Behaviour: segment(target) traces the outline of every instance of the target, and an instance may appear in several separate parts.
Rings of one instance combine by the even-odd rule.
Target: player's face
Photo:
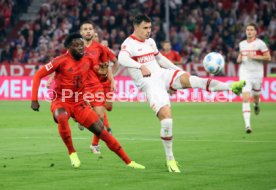
[[[69,48],[69,50],[73,57],[77,60],[81,59],[83,57],[84,53],[84,43],[83,39],[79,38],[80,39],[76,39],[72,40],[71,44]]]
[[[93,37],[95,33],[93,26],[94,25],[92,25],[88,23],[87,24],[83,24],[80,29],[80,33],[85,40],[88,41],[92,40]]]
[[[256,37],[257,32],[253,26],[247,26],[246,31],[247,40],[248,39],[252,39]]]
[[[151,22],[143,22],[145,21],[141,22],[139,25],[135,25],[135,32],[140,39],[144,40],[149,38],[151,33],[151,29],[152,27]]]
[[[163,49],[166,51],[170,51],[171,50],[171,46],[170,43],[163,43]]]

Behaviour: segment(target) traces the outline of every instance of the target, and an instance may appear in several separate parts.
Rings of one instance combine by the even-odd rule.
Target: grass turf
[[[136,161],[146,166],[146,170],[135,170],[125,167],[122,161],[101,142],[103,159],[99,159],[88,150],[92,135],[87,131],[79,131],[74,122],[70,121],[74,143],[83,166],[78,169],[71,168],[65,147],[58,134],[56,125],[52,120],[49,108],[49,103],[42,103],[39,113],[31,111],[29,102],[21,101],[14,102],[0,101],[0,190],[29,189],[80,189],[123,190],[145,189],[158,190],[167,189],[172,190],[177,189],[186,190],[233,190],[269,190],[276,189],[276,103],[261,103],[261,113],[258,117],[251,113],[253,134],[245,134],[241,112],[241,103],[197,103],[173,104],[174,126],[174,152],[182,173],[178,174],[173,174],[166,171],[164,154],[159,135],[160,131],[159,123],[146,103],[114,103],[114,111],[109,113],[110,122],[115,136],[121,143],[129,155]]]

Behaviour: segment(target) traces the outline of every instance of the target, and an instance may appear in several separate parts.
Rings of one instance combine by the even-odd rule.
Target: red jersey
[[[162,55],[163,55],[171,61],[173,62],[177,61],[181,61],[181,58],[178,52],[176,51],[171,50],[169,53],[167,53],[163,51],[161,51]]]
[[[33,79],[32,98],[33,101],[36,101],[39,87],[41,79],[46,76],[56,71],[55,78],[56,85],[55,90],[57,99],[62,99],[66,102],[74,102],[78,101],[79,102],[83,101],[84,86],[87,85],[88,71],[92,69],[93,65],[93,59],[89,54],[85,53],[83,57],[79,60],[75,60],[68,51],[62,55],[55,58],[47,64],[39,69],[35,75]]]
[[[94,62],[94,64],[98,64],[108,62],[107,52],[105,47],[101,44],[97,42],[93,41],[92,41],[91,45],[89,47],[85,47],[85,51],[92,55]]]
[[[106,46],[108,60],[111,61],[115,61],[116,57],[112,51],[107,47]]]
[[[95,86],[94,81],[96,81],[100,78],[102,77],[102,76],[98,74],[99,66],[102,63],[108,63],[108,58],[107,51],[106,47],[99,43],[94,41],[93,40],[89,47],[85,47],[85,51],[90,54],[93,58],[94,63],[93,68],[89,73],[88,80],[89,84],[88,87],[91,86]]]

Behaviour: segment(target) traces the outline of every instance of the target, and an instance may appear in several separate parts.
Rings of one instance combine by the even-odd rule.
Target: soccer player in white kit
[[[121,46],[121,50],[118,56],[118,62],[122,65],[128,68],[128,70],[137,87],[144,92],[151,107],[160,121],[161,126],[161,130],[160,134],[165,151],[167,162],[166,162],[169,172],[180,172],[180,171],[174,157],[172,147],[172,130],[173,124],[168,91],[176,91],[177,89],[198,88],[214,91],[224,91],[231,90],[237,94],[241,93],[242,88],[245,84],[245,81],[235,82],[232,85],[215,80],[209,79],[205,79],[193,76],[186,72],[181,70],[159,52],[154,41],[150,36],[151,32],[151,19],[145,15],[137,15],[134,19],[133,23],[134,27],[134,33],[126,39]]]
[[[239,43],[239,50],[240,52],[236,62],[241,63],[239,73],[240,80],[246,80],[246,85],[242,91],[242,98],[243,100],[242,109],[245,126],[246,133],[251,133],[252,131],[250,120],[251,111],[250,107],[250,103],[251,91],[254,98],[254,111],[257,116],[260,112],[259,99],[261,92],[262,82],[264,74],[263,61],[271,61],[270,53],[265,43],[260,39],[256,38],[257,30],[257,26],[252,23],[246,26],[245,30],[246,36],[246,40],[244,40]]]

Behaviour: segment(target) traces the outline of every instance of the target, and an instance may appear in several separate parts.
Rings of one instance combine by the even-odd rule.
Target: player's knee
[[[68,116],[66,112],[62,112],[60,113],[56,116],[55,117],[56,121],[61,124],[63,124],[67,122],[68,122]]]
[[[160,121],[165,119],[170,118],[172,117],[171,110],[169,105],[166,105],[162,107],[157,114],[157,118],[158,117]]]
[[[253,89],[252,95],[255,97],[259,97],[261,93],[261,91],[254,91]]]
[[[191,74],[187,72],[183,74],[180,76],[180,83],[183,89],[184,88],[191,88],[191,85],[189,80],[191,75],[189,75]]]
[[[247,103],[248,102],[250,101],[250,92],[244,92],[242,95],[243,102]]]

